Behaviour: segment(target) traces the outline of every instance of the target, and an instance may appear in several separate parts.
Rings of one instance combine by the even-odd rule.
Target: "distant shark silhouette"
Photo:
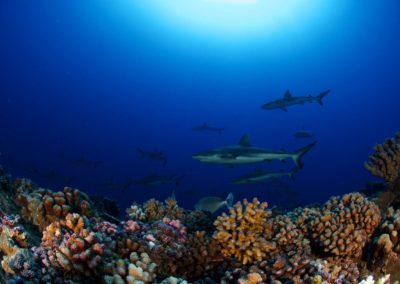
[[[193,127],[192,130],[195,131],[205,131],[218,132],[220,135],[224,129],[224,128],[213,127],[209,126],[205,121],[202,125]]]

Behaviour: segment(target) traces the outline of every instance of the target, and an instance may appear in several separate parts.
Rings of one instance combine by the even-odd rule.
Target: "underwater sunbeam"
[[[288,0],[284,1],[278,0],[171,0],[167,1],[163,0],[154,0],[142,5],[147,9],[149,13],[156,17],[162,24],[167,25],[176,30],[185,30],[186,32],[213,35],[218,37],[243,38],[248,38],[274,32],[278,32],[289,25],[297,28],[305,23],[311,14],[319,10],[321,6],[321,1],[313,0]]]

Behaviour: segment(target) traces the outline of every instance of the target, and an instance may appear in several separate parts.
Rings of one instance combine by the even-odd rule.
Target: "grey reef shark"
[[[307,130],[303,127],[303,128],[297,131],[293,134],[294,137],[298,139],[305,139],[314,138],[315,134]]]
[[[289,152],[285,150],[271,150],[263,148],[254,147],[250,144],[248,135],[244,134],[237,145],[228,146],[221,148],[212,149],[192,155],[192,158],[201,162],[220,164],[231,166],[243,164],[247,164],[265,162],[276,160],[283,161],[287,159],[292,159],[298,168],[302,168],[303,166],[301,159],[309,150],[315,146],[316,141],[294,152]]]
[[[283,171],[273,172],[264,171],[260,168],[257,168],[254,172],[243,176],[238,179],[233,181],[233,184],[248,184],[266,181],[272,179],[276,179],[287,176],[291,178],[293,181],[294,177],[294,174],[299,170],[298,168],[294,168],[288,172]]]
[[[224,129],[224,128],[213,127],[208,125],[205,121],[202,125],[193,127],[192,130],[195,131],[203,132],[207,131],[212,132],[218,132],[220,135]]]
[[[179,186],[183,178],[183,176],[172,175],[170,176],[163,176],[156,174],[151,174],[141,179],[137,180],[134,181],[133,184],[144,186],[152,186],[165,185],[172,184],[178,186]]]
[[[139,148],[137,149],[142,159],[144,158],[148,158],[148,159],[161,162],[162,165],[165,166],[167,165],[167,159],[164,153],[160,151],[145,151]]]
[[[318,102],[320,105],[324,105],[322,100],[326,95],[330,93],[330,89],[323,92],[316,96],[308,95],[310,96],[292,96],[292,95],[288,89],[285,93],[283,98],[279,99],[266,103],[262,105],[262,109],[272,110],[275,109],[280,109],[286,112],[288,107],[295,105],[302,105],[306,103]]]

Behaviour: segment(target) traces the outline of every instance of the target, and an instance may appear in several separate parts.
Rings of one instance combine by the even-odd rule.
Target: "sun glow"
[[[176,30],[181,30],[220,37],[243,38],[279,31],[289,25],[300,25],[306,21],[311,12],[315,11],[322,1],[318,0],[153,0],[151,1],[140,2],[142,7],[165,26],[168,26]]]

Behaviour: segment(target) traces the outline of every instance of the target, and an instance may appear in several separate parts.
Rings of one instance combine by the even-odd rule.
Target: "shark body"
[[[179,186],[180,183],[183,177],[183,176],[172,175],[170,176],[163,176],[156,174],[152,174],[150,175],[145,177],[141,179],[134,181],[133,183],[138,185],[147,186],[153,186],[169,184],[173,184],[177,186]]]
[[[288,107],[295,105],[301,105],[307,103],[317,102],[321,105],[323,105],[323,101],[322,100],[326,95],[330,93],[330,89],[323,92],[316,96],[308,95],[310,96],[292,96],[292,95],[288,89],[285,93],[283,98],[279,99],[266,103],[262,105],[262,109],[272,110],[275,109],[280,109],[286,112]]]
[[[294,168],[288,172],[281,171],[277,172],[270,172],[262,171],[261,169],[257,169],[254,173],[251,173],[247,175],[245,175],[234,181],[233,180],[233,184],[247,184],[265,181],[272,179],[277,179],[282,177],[289,176],[292,180],[294,175],[298,170],[298,168]]]
[[[288,159],[292,159],[298,168],[302,168],[303,166],[301,159],[305,153],[307,153],[316,143],[316,141],[294,152],[289,152],[282,150],[272,150],[250,146],[248,135],[243,135],[238,145],[229,146],[222,148],[213,149],[193,155],[192,158],[201,162],[230,165],[257,163],[276,160],[282,161]]]

